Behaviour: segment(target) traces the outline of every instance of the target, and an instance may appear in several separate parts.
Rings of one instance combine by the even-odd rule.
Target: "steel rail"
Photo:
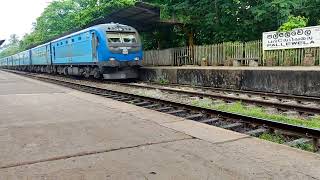
[[[23,74],[19,74],[36,79],[68,87],[74,89],[93,94],[102,95],[96,91],[117,94],[115,95],[127,96],[140,99],[146,101],[150,101],[154,103],[168,104],[168,105],[180,108],[188,109],[188,110],[201,112],[207,114],[214,115],[223,118],[231,119],[240,121],[245,123],[258,125],[265,126],[271,129],[276,130],[280,130],[292,133],[296,135],[313,139],[313,143],[315,151],[319,150],[320,129],[311,128],[307,127],[294,125],[271,120],[267,119],[258,118],[250,116],[218,110],[211,109],[173,101],[144,96],[130,93],[113,90],[98,87],[67,81],[46,77],[41,77],[25,73]],[[87,91],[88,89],[93,91]]]
[[[234,97],[223,95],[217,95],[204,92],[197,92],[185,90],[175,89],[163,87],[155,87],[148,85],[142,85],[126,83],[119,83],[120,84],[118,85],[123,85],[131,87],[136,87],[148,89],[158,89],[162,91],[165,91],[175,93],[182,93],[187,94],[193,96],[208,97],[206,98],[222,99],[226,101],[241,101],[245,103],[252,104],[254,104],[262,106],[266,106],[283,109],[288,110],[293,110],[304,113],[304,112],[309,113],[316,114],[320,114],[320,106],[319,108],[315,107],[301,106],[294,104],[289,104],[278,102],[264,101],[255,99],[251,99],[238,97]],[[115,83],[115,84],[119,84],[117,83]]]
[[[269,92],[255,91],[243,90],[239,90],[219,88],[204,86],[195,86],[176,84],[170,84],[167,86],[180,87],[196,88],[200,89],[213,91],[224,92],[240,93],[245,94],[249,94],[263,96],[281,98],[289,99],[294,100],[300,100],[307,101],[320,102],[320,97],[314,96],[310,96],[294,95],[290,95],[286,94]],[[149,83],[152,84],[160,86],[164,86],[156,83]]]
[[[101,88],[72,82],[65,81],[49,78],[43,77],[39,77],[31,76],[38,79],[51,82],[53,81],[58,84],[70,87],[69,85],[75,85],[79,87],[85,88],[118,94],[126,96],[129,96],[149,101],[156,103],[169,104],[176,107],[183,108],[195,111],[205,112],[207,114],[216,115],[220,117],[231,118],[229,119],[239,120],[247,123],[259,125],[266,126],[272,129],[281,130],[293,133],[297,135],[314,139],[314,141],[318,141],[320,138],[320,129],[309,128],[307,127],[294,125],[280,122],[276,121],[249,116],[217,110],[201,107],[196,106],[188,104],[166,100],[150,97],[129,93],[118,91]]]

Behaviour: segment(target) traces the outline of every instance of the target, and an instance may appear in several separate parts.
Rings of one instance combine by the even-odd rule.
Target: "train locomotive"
[[[109,23],[107,24],[102,24],[91,27],[68,35],[54,40],[33,48],[8,57],[0,59],[0,66],[3,68],[34,72],[43,72],[55,74],[62,74],[66,75],[79,76],[109,79],[124,79],[137,78],[138,74],[138,68],[140,67],[143,56],[141,40],[137,30],[130,26],[114,23]]]

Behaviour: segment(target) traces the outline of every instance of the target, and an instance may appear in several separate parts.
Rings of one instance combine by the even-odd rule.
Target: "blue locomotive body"
[[[0,66],[20,70],[26,70],[34,72],[39,72],[56,73],[70,75],[100,78],[102,75],[104,79],[114,79],[137,78],[137,69],[141,64],[143,54],[142,53],[142,44],[138,33],[133,27],[119,24],[111,23],[109,24],[103,24],[95,26],[79,31],[44,44],[31,49],[6,58],[0,59]]]

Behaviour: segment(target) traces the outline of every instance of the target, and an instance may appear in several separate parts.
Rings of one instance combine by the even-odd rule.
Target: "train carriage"
[[[8,66],[13,66],[21,70],[26,70],[38,72],[57,73],[62,74],[88,77],[92,76],[96,78],[102,77],[105,79],[118,79],[137,78],[137,69],[141,66],[142,56],[142,44],[138,32],[133,28],[129,26],[112,23],[107,24],[103,24],[91,27],[60,38],[36,47],[24,52],[7,58]]]
[[[28,68],[31,64],[30,51],[28,50],[26,51],[25,51],[18,53],[19,59],[19,65],[18,70],[22,70],[24,71],[28,69]]]
[[[9,57],[6,57],[8,63],[8,67],[13,67],[13,57],[11,56],[7,56]]]
[[[27,66],[31,65],[30,52],[31,51],[26,50],[28,51],[24,51],[20,53],[19,52],[20,61],[20,65],[23,66]]]
[[[17,54],[13,55],[12,56],[12,63],[13,67],[17,68],[17,66],[18,68],[20,64],[19,63],[19,55]]]
[[[95,43],[93,41],[95,32],[94,28],[90,28],[79,32],[74,33],[68,36],[52,41],[51,45],[52,51],[52,61],[54,65],[54,70],[61,74],[78,75],[78,76],[82,75],[86,75],[88,77],[93,74],[91,71],[87,72],[85,71],[97,62],[96,51]],[[67,66],[71,64],[74,66]]]
[[[0,67],[5,68],[7,66],[7,62],[6,58],[2,58],[1,60],[0,58]]]
[[[93,76],[98,79],[102,74],[105,79],[114,79],[137,78],[137,72],[136,67],[141,66],[142,54],[142,47],[138,32],[134,28],[123,25],[111,23],[109,24],[98,25],[72,34],[53,41],[51,42],[52,54],[52,59],[55,71],[61,74],[82,75],[86,77]],[[72,64],[72,67],[67,65]]]
[[[97,62],[97,60],[95,56],[94,57],[92,38],[93,30],[86,30],[88,31],[79,32],[63,38],[53,41],[51,47],[52,47],[53,57],[53,64],[57,65],[74,64],[86,64],[90,63]]]
[[[50,43],[46,43],[46,44],[41,45],[31,49],[30,52],[30,60],[31,64],[30,68],[32,71],[39,72],[50,72],[51,67],[49,66],[52,64],[51,59],[51,45]]]

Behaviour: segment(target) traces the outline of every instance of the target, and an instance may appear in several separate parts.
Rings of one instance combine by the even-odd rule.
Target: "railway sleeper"
[[[174,107],[170,107],[166,106],[167,107],[161,107],[155,110],[158,111],[162,111],[160,112],[172,110],[173,108]]]
[[[132,100],[132,98],[128,97],[124,97],[120,99],[117,100],[120,101],[124,102],[127,101]]]
[[[148,101],[141,101],[143,102],[133,103],[137,106],[142,106],[149,105],[152,103]]]
[[[235,123],[234,123],[221,126],[221,128],[228,129],[230,130],[242,127],[244,124],[242,123],[237,123],[239,122]]]
[[[111,99],[119,101],[122,99],[127,98],[123,96],[118,96]]]
[[[133,104],[138,103],[142,101],[139,99],[134,99],[128,102],[129,103]]]
[[[205,123],[211,125],[216,123],[220,121],[220,119],[218,118],[210,118],[212,119],[207,119],[198,121],[198,122],[203,123]]]
[[[264,133],[268,132],[268,129],[264,128],[259,128],[254,130],[248,131],[244,134],[246,134],[252,136],[257,137],[263,134]]]
[[[161,105],[157,104],[152,104],[150,105],[142,106],[142,107],[150,109],[153,108],[155,108]]]
[[[218,125],[219,127],[227,129],[233,129],[240,128],[244,126],[244,123],[238,123],[240,122],[226,124],[226,122],[221,120],[217,118],[212,118],[214,119],[209,119],[200,121],[198,122],[209,123],[214,123],[218,124],[220,123],[222,125]],[[94,89],[95,88],[84,88],[84,86],[76,85],[75,86],[67,85],[67,83],[59,83],[58,80],[53,80],[51,81],[55,81],[56,84],[61,84],[74,88],[80,88],[80,90],[85,90],[90,92],[91,94]],[[314,147],[314,151],[316,152],[319,151],[319,141],[318,137],[314,137],[316,138],[312,138],[312,142]],[[174,109],[174,107],[167,106],[163,106],[155,110],[162,111],[168,111]],[[137,101],[137,104],[141,103],[145,103],[147,102],[140,100],[134,100],[132,101]],[[101,91],[95,91],[95,93],[103,94],[101,92]],[[121,95],[113,95],[118,97]],[[303,140],[296,140],[299,141],[305,141]],[[112,97],[112,93],[107,95],[111,95]],[[271,132],[274,130],[270,129]],[[148,102],[146,103],[151,103],[152,102]],[[123,97],[125,96],[120,96]],[[291,143],[293,143],[292,141]]]
[[[186,119],[193,120],[199,120],[205,116],[202,114],[194,114],[186,117],[185,116]]]
[[[183,109],[179,110],[175,110],[167,112],[165,113],[169,114],[174,115],[186,113],[187,111]]]
[[[101,94],[101,96],[103,96],[107,98],[113,98],[118,97],[118,95],[108,94]]]

